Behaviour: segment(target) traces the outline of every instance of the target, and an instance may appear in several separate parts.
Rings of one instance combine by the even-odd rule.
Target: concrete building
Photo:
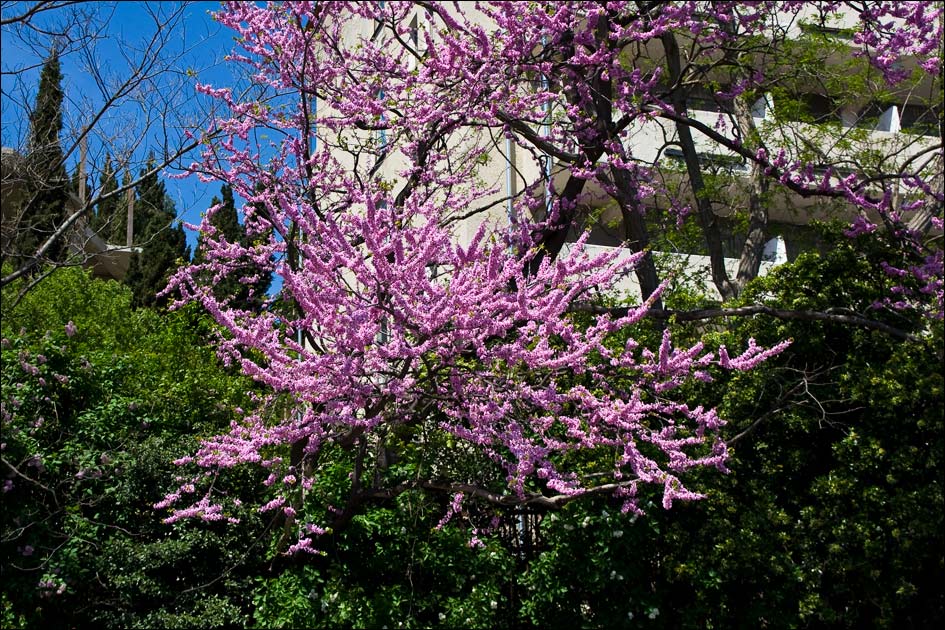
[[[815,174],[836,180],[870,160],[878,160],[887,173],[919,160],[927,161],[925,171],[942,173],[940,81],[927,74],[889,90],[878,84],[863,93],[837,100],[825,84],[800,85],[786,100],[768,92],[756,99],[751,108],[751,125],[758,133],[770,156],[783,149],[789,158],[813,162]],[[469,143],[487,141],[495,147],[477,174],[485,185],[496,189],[491,209],[457,222],[456,238],[467,242],[485,220],[499,225],[517,212],[512,200],[546,177],[561,191],[570,174],[570,165],[544,156],[538,158],[495,128],[475,131]],[[775,183],[765,199],[768,235],[760,275],[815,244],[810,222],[827,220],[852,221],[860,211],[845,201],[798,193]],[[751,188],[751,163],[720,142],[695,129],[693,136],[702,171],[717,179],[711,206],[722,232],[726,268],[731,278],[737,270],[743,219]],[[685,167],[676,123],[657,116],[633,123],[624,140],[635,162],[659,172],[663,189],[644,201],[653,210],[696,201]],[[823,68],[839,68],[850,59],[852,29],[858,17],[848,10],[825,22],[812,5],[798,12],[775,15],[766,27],[773,41],[798,43],[813,36],[839,45],[824,47]],[[391,55],[398,59],[398,46],[409,46],[423,57],[428,33],[436,39],[436,20],[419,7],[400,21],[401,35],[396,41],[388,25],[363,19],[348,26],[343,37],[354,46],[358,41],[389,42]],[[591,228],[591,244],[596,248],[619,247],[625,238],[619,207],[599,182],[591,181],[583,188],[581,215],[590,218],[580,228]],[[707,84],[688,88],[689,119],[716,130],[730,142],[747,131],[739,126],[725,100],[715,96],[719,87]],[[703,278],[702,291],[720,297],[710,276],[708,252],[697,249],[656,252],[659,264],[684,271],[680,276]],[[384,155],[375,175],[396,182],[406,163],[393,150]],[[664,66],[666,55],[659,38],[645,42],[646,62]],[[471,21],[495,32],[488,18],[469,3],[461,6]],[[360,132],[360,142],[369,145],[371,132],[378,147],[389,143],[383,131]],[[706,80],[726,82],[725,71],[706,73]],[[633,277],[618,288],[633,293],[639,290]],[[422,61],[406,55],[407,71],[414,71]],[[562,107],[552,105],[547,112],[548,125]],[[832,171],[817,171],[817,162],[830,163]],[[915,69],[915,60],[901,61],[905,70]],[[768,71],[764,64],[765,55],[758,55],[758,70]],[[805,116],[797,116],[796,103],[804,104]],[[440,4],[449,11],[456,11],[451,3]],[[546,133],[543,123],[538,125],[538,134]],[[686,44],[686,34],[679,34],[680,43]],[[451,148],[462,148],[462,139]],[[844,171],[845,161],[854,168]],[[327,104],[318,103],[320,113]],[[579,235],[572,230],[570,241]]]
[[[92,229],[87,216],[82,216],[66,236],[70,255],[77,262],[90,269],[96,277],[120,280],[125,277],[133,254],[142,250],[128,243],[121,245],[108,243]],[[26,174],[23,168],[23,157],[11,148],[3,146],[0,164],[2,171],[2,187],[0,191],[0,208],[2,212],[2,222],[0,226],[0,245],[5,254],[15,243],[23,205],[27,202]],[[63,217],[68,217],[83,209],[87,203],[77,194],[69,191],[66,206],[63,210]]]
[[[842,161],[843,156],[880,155],[887,161],[885,168],[894,169],[941,146],[937,118],[941,113],[940,84],[927,75],[922,80],[891,91],[883,101],[871,100],[869,94],[834,104],[822,86],[810,84],[809,91],[791,96],[807,105],[809,120],[792,119],[771,93],[758,98],[751,108],[752,121],[771,155],[783,149],[791,156],[812,155],[830,156],[833,163]],[[569,165],[549,159],[537,160],[495,129],[481,131],[495,147],[478,174],[486,185],[497,188],[496,200],[507,198],[507,202],[463,221],[457,229],[460,240],[468,240],[482,221],[500,222],[515,212],[511,199],[548,174],[560,190],[569,175]],[[810,246],[807,225],[814,220],[852,220],[858,211],[850,204],[831,202],[779,188],[766,199],[770,234],[761,273]],[[659,169],[666,189],[672,190],[677,201],[695,201],[683,166],[677,131],[673,122],[658,117],[631,126],[626,143],[637,163]],[[705,171],[724,175],[728,180],[723,203],[713,203],[713,210],[726,227],[748,197],[750,163],[712,139],[696,131],[692,134]],[[812,33],[845,42],[857,16],[846,12],[828,26],[818,22],[815,7],[807,7],[797,14],[785,14],[768,26],[772,36],[793,40]],[[595,215],[591,243],[598,247],[618,247],[623,239],[619,212],[612,198],[595,182],[588,183],[583,199],[585,215]],[[692,89],[689,94],[689,118],[717,129],[728,139],[735,139],[736,124],[724,101],[714,97],[711,90]],[[403,40],[424,55],[425,33],[431,32],[431,17],[419,8],[406,18],[410,23]],[[361,38],[377,42],[391,36],[389,28],[363,19],[344,33],[352,43]],[[395,153],[386,156],[376,174],[394,182],[404,165]],[[704,252],[668,252],[668,259],[678,260],[689,253],[693,272],[705,267]],[[666,57],[657,39],[646,42],[647,53],[657,65]],[[470,4],[462,6],[473,21],[493,30],[487,18]],[[666,208],[671,200],[659,194],[645,200],[649,206]],[[833,53],[822,61],[826,67],[844,62],[841,54]],[[381,132],[376,132],[378,145],[388,142]],[[726,251],[726,256],[738,256],[737,246]],[[726,260],[726,266],[734,270],[738,260]],[[408,56],[407,64],[422,63]],[[836,168],[834,178],[846,173]],[[706,290],[715,291],[708,281]]]

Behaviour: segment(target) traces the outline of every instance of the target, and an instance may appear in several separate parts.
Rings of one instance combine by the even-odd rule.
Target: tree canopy
[[[22,203],[12,211],[18,215],[15,220],[21,227],[12,243],[15,261],[19,264],[25,264],[32,259],[34,252],[54,234],[66,211],[66,204],[71,187],[66,172],[65,161],[60,142],[60,136],[63,126],[63,102],[62,75],[58,50],[54,48],[43,64],[35,104],[30,114],[29,150],[26,159],[18,162],[12,175],[8,172],[3,176],[14,181],[7,185],[22,186],[25,192]],[[60,259],[64,250],[64,243],[57,243],[47,254],[54,260]],[[6,261],[8,252],[4,250],[3,254]]]
[[[164,182],[159,179],[155,171],[156,163],[152,156],[148,161],[141,174],[141,184],[137,190],[137,201],[135,205],[133,229],[133,242],[142,243],[141,252],[132,257],[125,281],[133,289],[135,306],[154,306],[166,302],[160,295],[173,271],[182,264],[189,262],[190,255],[182,225],[177,221],[176,210],[173,202],[167,194]]]
[[[247,374],[293,400],[294,410],[275,425],[251,415],[183,461],[211,471],[258,464],[270,470],[273,495],[262,509],[282,511],[290,551],[314,551],[323,532],[345,525],[367,503],[415,489],[451,496],[444,519],[464,511],[467,500],[506,509],[516,506],[553,507],[602,492],[620,498],[624,511],[639,512],[644,487],[659,486],[664,507],[701,496],[683,481],[695,468],[725,468],[727,450],[717,435],[723,423],[712,406],[671,393],[692,381],[712,381],[728,370],[748,370],[789,347],[790,339],[773,339],[763,348],[750,338],[742,348],[673,343],[673,325],[645,344],[626,335],[642,318],[738,316],[734,309],[677,313],[663,309],[661,280],[649,243],[645,213],[662,198],[681,223],[691,213],[708,250],[713,281],[722,298],[731,299],[758,273],[773,185],[795,201],[813,197],[854,213],[850,235],[878,232],[897,243],[884,267],[888,306],[922,313],[902,330],[884,323],[883,310],[861,314],[844,302],[819,310],[758,308],[785,318],[833,320],[910,335],[941,316],[941,192],[932,185],[941,168],[932,138],[908,139],[878,162],[855,162],[841,172],[844,152],[821,159],[802,150],[815,140],[785,142],[807,129],[772,119],[778,129],[762,134],[764,94],[791,44],[787,26],[809,18],[810,4],[588,3],[484,3],[475,10],[432,3],[225,5],[217,20],[240,32],[240,55],[258,87],[283,97],[240,100],[227,87],[199,86],[231,111],[214,122],[227,140],[206,150],[199,171],[217,176],[250,203],[249,229],[275,231],[267,246],[251,252],[222,240],[208,246],[207,261],[179,272],[171,283],[187,302],[200,302],[229,333],[222,347]],[[822,2],[811,19],[824,28],[844,13],[853,19],[864,70],[891,87],[937,74],[934,54],[943,30],[926,5],[877,5],[858,10]],[[730,278],[722,254],[720,229],[698,154],[707,142],[747,166],[749,223],[738,278]],[[206,282],[243,256],[273,255],[293,312],[243,313],[217,297]],[[692,197],[675,193],[636,140],[655,129],[679,146]],[[306,492],[338,450],[352,452],[350,487],[340,509]],[[616,208],[625,230],[624,247],[592,255],[587,230],[595,198]],[[158,505],[173,510],[168,520],[224,518],[226,499],[201,491],[195,503],[176,491]],[[734,112],[710,125],[687,111],[699,80],[720,83],[711,98]],[[595,300],[629,272],[636,275],[644,302],[619,309]],[[249,133],[263,127],[280,130],[282,141],[266,153]],[[403,450],[417,449],[421,464],[408,473],[389,466]],[[512,170],[504,196],[488,166],[505,160]],[[908,227],[904,211],[930,213],[930,228]],[[479,462],[474,473],[448,465],[457,456]],[[890,58],[918,65],[906,74]],[[845,143],[854,154],[862,147],[848,134]],[[572,317],[575,310],[594,313],[586,322]]]
[[[945,9],[940,2],[418,2],[224,4],[214,20],[235,32],[234,84],[196,86],[212,102],[213,121],[183,134],[203,153],[187,170],[220,190],[200,223],[194,258],[190,262],[159,157],[129,169],[127,155],[109,154],[85,203],[57,225],[91,216],[113,245],[125,244],[125,196],[136,191],[133,246],[142,248],[126,284],[94,280],[67,261],[3,261],[0,389],[1,625],[13,627],[777,627],[938,627],[945,621],[945,379],[943,369],[941,60]],[[37,26],[41,15],[84,3],[3,6],[3,25]],[[32,268],[60,269],[37,283]],[[271,276],[282,286],[277,296],[266,295]]]

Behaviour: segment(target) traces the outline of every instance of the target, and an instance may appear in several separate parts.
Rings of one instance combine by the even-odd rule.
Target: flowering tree
[[[699,182],[692,133],[699,133],[750,163],[753,181],[782,186],[795,194],[838,199],[864,212],[853,231],[871,232],[881,220],[901,243],[905,263],[889,267],[905,288],[932,294],[932,314],[941,317],[941,250],[929,249],[927,233],[941,226],[941,192],[928,181],[936,153],[925,150],[880,177],[816,170],[821,163],[769,148],[757,132],[727,133],[723,119],[714,127],[686,114],[685,84],[696,80],[697,62],[681,65],[680,42],[740,78],[720,99],[734,102],[742,123],[752,124],[743,107],[766,80],[741,54],[784,20],[800,14],[808,3],[482,3],[472,7],[431,3],[293,3],[262,5],[227,3],[217,19],[238,32],[241,50],[230,58],[248,67],[260,91],[254,98],[239,98],[228,88],[199,86],[231,111],[209,131],[225,138],[211,143],[194,170],[227,183],[245,201],[247,232],[274,236],[251,246],[230,242],[204,220],[205,260],[178,273],[170,285],[206,308],[226,331],[220,350],[253,378],[292,399],[292,413],[250,415],[182,461],[205,469],[157,505],[175,510],[169,518],[233,519],[226,497],[211,494],[213,471],[248,463],[269,468],[273,500],[259,509],[282,511],[293,551],[315,550],[313,536],[345,524],[365,503],[418,488],[451,496],[445,521],[472,499],[500,507],[553,507],[588,494],[613,493],[633,512],[647,485],[661,489],[663,506],[700,496],[686,487],[681,475],[696,466],[724,468],[726,448],[715,434],[723,421],[709,408],[675,399],[672,390],[691,379],[709,380],[716,369],[750,369],[787,346],[786,341],[765,350],[752,343],[737,356],[702,346],[675,348],[669,327],[651,351],[627,336],[629,327],[648,315],[662,315],[663,282],[650,255],[644,212],[648,200],[669,197],[681,221],[688,208],[634,152],[633,133],[643,124],[669,125],[676,132],[692,180]],[[882,3],[859,10],[857,36],[870,63],[890,82],[902,80],[898,59],[918,56],[925,72],[938,72],[931,56],[941,38],[940,11]],[[224,278],[249,258],[264,266],[273,258],[290,311],[249,312],[222,299],[207,280]],[[568,229],[587,226],[585,208],[601,196],[620,210],[632,256],[587,254],[586,234],[565,251]],[[695,184],[695,209],[711,255],[714,280],[726,297],[757,272],[762,230],[746,238],[746,270],[733,282],[724,271],[714,215]],[[590,322],[572,316],[627,273],[637,274],[644,303],[622,310],[599,307]],[[313,492],[340,452],[352,463],[342,506]],[[909,209],[927,212],[929,226],[910,228],[891,192],[894,181]],[[784,317],[839,317],[858,325],[884,327],[861,315],[782,311]],[[518,186],[502,188],[490,170],[496,162],[508,163]],[[420,463],[396,474],[394,463],[412,452]],[[821,20],[843,8],[837,2],[819,4]],[[462,458],[477,462],[478,469],[459,471]]]

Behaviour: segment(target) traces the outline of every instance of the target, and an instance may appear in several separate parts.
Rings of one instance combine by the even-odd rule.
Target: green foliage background
[[[760,317],[733,320],[709,336],[710,343],[742,348],[750,336],[765,345],[787,337],[795,341],[787,351],[753,372],[719,376],[714,383],[695,386],[680,394],[716,405],[728,422],[723,435],[733,444],[729,475],[703,473],[696,484],[708,498],[666,512],[655,503],[641,519],[615,518],[606,502],[574,504],[544,522],[547,548],[526,570],[521,580],[532,589],[519,611],[529,623],[544,627],[849,627],[935,627],[945,620],[945,598],[939,586],[945,578],[943,465],[945,457],[941,322],[936,323],[930,336],[910,343],[838,323],[775,320]],[[891,253],[840,238],[830,242],[824,255],[807,254],[754,282],[741,300],[783,308],[824,310],[843,306],[907,328],[910,322],[869,308],[887,282],[876,263]],[[706,329],[691,327],[693,335]]]
[[[244,509],[240,525],[188,523],[165,526],[151,506],[176,485],[173,459],[192,452],[199,438],[221,431],[248,401],[252,384],[218,364],[211,347],[212,325],[196,311],[132,310],[130,289],[117,283],[94,280],[77,270],[61,270],[10,310],[3,300],[3,457],[30,479],[19,478],[5,463],[0,475],[13,486],[2,494],[2,626],[209,627],[716,627],[934,627],[945,619],[943,517],[943,393],[941,321],[925,336],[909,342],[844,324],[754,317],[673,326],[677,345],[707,336],[709,344],[740,348],[753,336],[760,345],[791,337],[790,349],[749,374],[717,372],[715,382],[690,384],[674,395],[719,407],[732,448],[729,474],[703,471],[690,483],[708,498],[665,511],[654,501],[640,518],[625,515],[607,498],[577,502],[538,518],[539,538],[530,549],[510,544],[508,537],[480,535],[486,546],[471,548],[477,506],[470,502],[448,526],[436,529],[448,499],[414,491],[367,505],[348,527],[318,540],[324,554],[287,559],[276,554],[277,532],[268,517]],[[848,308],[908,330],[914,323],[906,316],[871,309],[888,280],[877,268],[892,252],[827,234],[825,254],[808,253],[751,284],[741,300],[794,309]],[[413,436],[404,435],[402,457],[386,474],[406,479],[432,458],[471,465],[454,443],[432,441],[437,452],[411,447]],[[350,455],[340,451],[324,458],[312,500],[327,504],[345,498]],[[258,471],[236,469],[217,479],[217,488],[252,505],[267,500]],[[658,338],[658,327],[648,321],[629,333],[640,339]],[[670,307],[691,304],[698,297],[680,293],[666,298]],[[78,329],[71,339],[64,332],[68,320]]]
[[[236,621],[249,584],[239,568],[262,531],[258,518],[246,513],[239,528],[163,524],[152,506],[174,487],[177,470],[171,461],[195,449],[197,437],[220,431],[233,416],[235,406],[245,404],[248,382],[221,369],[208,342],[209,324],[191,311],[168,314],[130,308],[131,291],[120,284],[90,279],[81,271],[67,268],[40,285],[15,309],[5,308],[14,293],[4,294],[2,368],[3,406],[3,478],[13,484],[2,496],[3,626],[51,627],[92,624],[113,627],[212,627]],[[257,480],[247,477],[231,479],[235,494],[256,487]],[[64,330],[70,320],[78,331],[69,339]],[[29,480],[17,476],[5,462],[28,474]],[[38,375],[31,375],[22,365],[36,366]],[[35,458],[39,466],[23,464]]]

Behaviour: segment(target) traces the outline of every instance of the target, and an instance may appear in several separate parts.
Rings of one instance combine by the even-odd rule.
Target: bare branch
[[[19,23],[22,24],[29,24],[33,17],[43,12],[52,11],[81,3],[80,0],[72,0],[54,1],[49,0],[45,1],[37,2],[34,5],[21,14],[10,17],[0,18],[0,26],[6,26]],[[10,2],[3,2],[3,9],[20,3]]]
[[[896,338],[908,341],[917,341],[921,339],[913,334],[878,321],[847,312],[837,312],[844,309],[830,309],[823,311],[778,309],[762,305],[751,305],[742,307],[690,310],[654,309],[647,312],[647,317],[662,320],[674,319],[678,321],[696,321],[729,317],[745,317],[757,315],[766,315],[777,318],[791,320],[823,321],[853,325],[882,332]],[[633,307],[606,307],[597,305],[581,304],[571,308],[575,312],[585,312],[595,314],[608,314],[619,317],[626,316]]]
[[[108,195],[97,196],[69,215],[55,231],[47,238],[36,252],[20,267],[0,279],[0,287],[5,286],[27,275],[40,264],[44,257],[57,243],[63,239],[82,217],[86,216],[97,203],[104,199],[116,196],[139,185],[144,179],[165,169],[172,161],[189,152],[201,144],[199,140],[182,147],[171,156],[153,169],[145,172]]]

